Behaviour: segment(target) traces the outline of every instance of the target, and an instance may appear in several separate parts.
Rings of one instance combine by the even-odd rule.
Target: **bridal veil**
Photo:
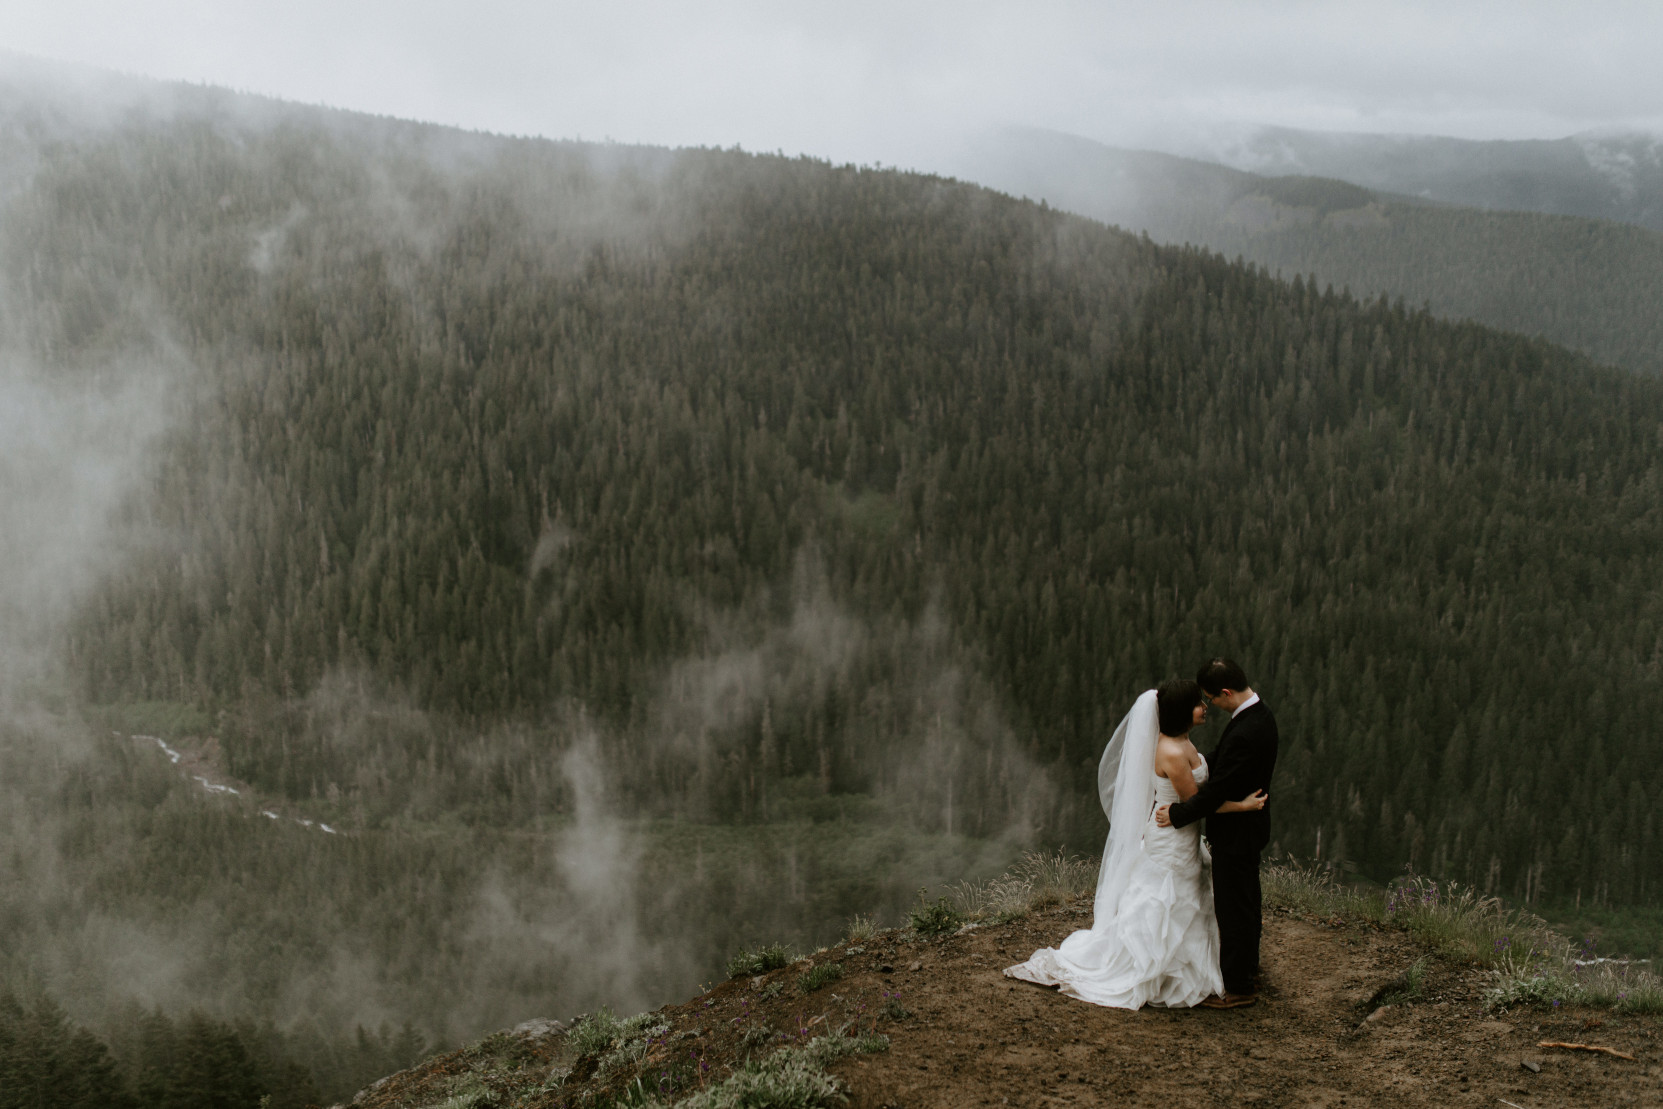
[[[1108,741],[1099,768],[1099,790],[1101,802],[1110,825],[1094,901],[1094,919],[1105,922],[1114,918],[1139,856],[1147,819],[1153,807],[1155,794],[1154,760],[1159,732],[1155,689],[1141,694]]]

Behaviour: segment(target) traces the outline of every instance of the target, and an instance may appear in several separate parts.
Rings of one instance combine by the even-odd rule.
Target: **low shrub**
[[[936,935],[954,932],[964,923],[964,919],[948,898],[942,896],[932,903],[925,899],[926,890],[920,889],[920,903],[909,911],[909,921],[913,930],[922,935]]]

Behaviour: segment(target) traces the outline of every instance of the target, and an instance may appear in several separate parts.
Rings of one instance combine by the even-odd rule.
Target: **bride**
[[[1155,806],[1189,799],[1209,776],[1206,760],[1187,739],[1192,728],[1204,721],[1206,710],[1198,683],[1174,678],[1140,696],[1109,742],[1099,768],[1100,796],[1111,825],[1095,894],[1093,927],[1072,933],[1059,947],[1039,950],[1026,962],[1005,970],[1007,976],[1061,989],[1063,993],[1098,1005],[1134,1009],[1146,1005],[1187,1008],[1223,991],[1219,960],[1219,933],[1214,913],[1210,857],[1200,841],[1200,824],[1179,828],[1159,827],[1153,818]],[[1267,800],[1263,792],[1221,806],[1220,812],[1258,810]]]

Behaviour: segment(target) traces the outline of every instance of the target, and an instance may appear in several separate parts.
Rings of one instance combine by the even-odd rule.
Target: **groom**
[[[1204,817],[1213,859],[1214,898],[1220,936],[1220,961],[1225,993],[1199,1003],[1211,1008],[1235,1008],[1255,1003],[1262,921],[1260,879],[1260,853],[1269,842],[1269,810],[1219,814],[1214,811],[1226,801],[1268,789],[1278,750],[1278,729],[1272,713],[1249,686],[1241,667],[1229,659],[1214,658],[1199,669],[1197,681],[1214,707],[1231,713],[1231,719],[1209,759],[1209,778],[1189,800],[1159,807],[1155,818],[1160,826],[1183,827]]]

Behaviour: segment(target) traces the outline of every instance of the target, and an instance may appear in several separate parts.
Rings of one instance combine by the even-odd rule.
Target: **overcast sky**
[[[1663,2],[1600,3],[1253,0],[1144,0],[1138,3],[730,0],[725,3],[395,0],[6,0],[0,3],[0,47],[143,75],[209,83],[310,102],[510,133],[805,152],[835,159],[919,166],[930,138],[1008,122],[1044,126],[1117,143],[1199,152],[1207,129],[1257,122],[1321,129],[1434,133],[1476,138],[1556,137],[1595,128],[1663,130]]]

